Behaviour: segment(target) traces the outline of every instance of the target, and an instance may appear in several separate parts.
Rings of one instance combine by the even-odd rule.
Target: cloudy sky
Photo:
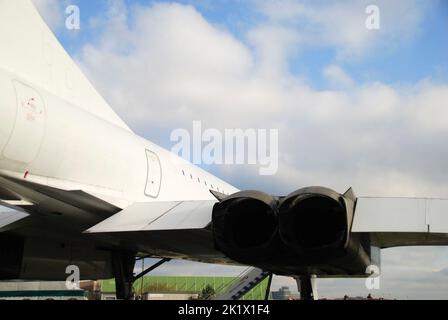
[[[191,129],[193,120],[201,120],[205,128],[279,129],[279,170],[275,176],[261,177],[256,166],[214,166],[205,168],[241,189],[261,189],[274,194],[287,194],[303,186],[323,185],[341,192],[352,186],[358,195],[381,196],[423,196],[448,198],[448,149],[446,145],[448,135],[448,4],[442,0],[297,1],[289,0],[181,0],[177,2],[138,0],[72,0],[34,0],[41,12],[65,47],[121,117],[139,134],[167,148],[171,148],[170,133],[177,128]],[[448,298],[448,248],[406,248],[384,251],[382,290],[373,294],[393,298]],[[319,285],[322,296],[367,295],[363,280],[320,280]],[[174,263],[158,272],[182,274],[236,273],[240,270]],[[77,32],[64,29],[65,7],[69,4],[78,4],[81,14],[81,28]],[[381,15],[380,29],[371,31],[365,27],[366,7],[371,4],[378,5]],[[293,285],[289,279],[277,278],[274,286]]]

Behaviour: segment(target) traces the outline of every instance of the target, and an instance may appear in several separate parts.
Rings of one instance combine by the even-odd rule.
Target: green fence
[[[200,294],[207,286],[211,286],[216,292],[220,292],[226,288],[231,283],[237,279],[234,277],[190,277],[159,276],[151,277],[145,277],[135,282],[134,289],[137,294],[146,293],[195,293]],[[269,281],[266,279],[243,297],[242,300],[264,300],[266,289]],[[115,280],[102,280],[102,292],[115,293]]]

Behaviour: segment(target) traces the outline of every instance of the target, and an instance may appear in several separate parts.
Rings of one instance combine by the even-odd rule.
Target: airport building
[[[82,289],[74,290],[68,290],[66,287],[65,282],[0,282],[0,300],[87,300],[86,291]]]
[[[272,292],[271,293],[271,299],[274,300],[297,300],[300,298],[299,294],[292,293],[289,287],[281,287],[278,291]]]

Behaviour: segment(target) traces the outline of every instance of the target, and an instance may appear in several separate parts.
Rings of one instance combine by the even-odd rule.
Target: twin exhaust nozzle
[[[274,197],[258,191],[243,191],[230,196],[215,205],[213,212],[212,229],[216,247],[230,258],[243,263],[255,263],[267,260],[273,256],[290,252],[296,255],[305,255],[325,251],[330,251],[345,246],[348,241],[349,229],[351,222],[350,208],[344,195],[323,187],[311,187],[298,190],[284,198]]]

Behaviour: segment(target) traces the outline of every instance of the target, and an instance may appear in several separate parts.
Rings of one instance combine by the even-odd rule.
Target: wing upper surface
[[[352,228],[352,232],[359,233],[369,233],[374,244],[384,248],[402,246],[425,245],[448,245],[448,200],[440,199],[414,198],[366,198],[360,197],[357,201],[355,213]]]

